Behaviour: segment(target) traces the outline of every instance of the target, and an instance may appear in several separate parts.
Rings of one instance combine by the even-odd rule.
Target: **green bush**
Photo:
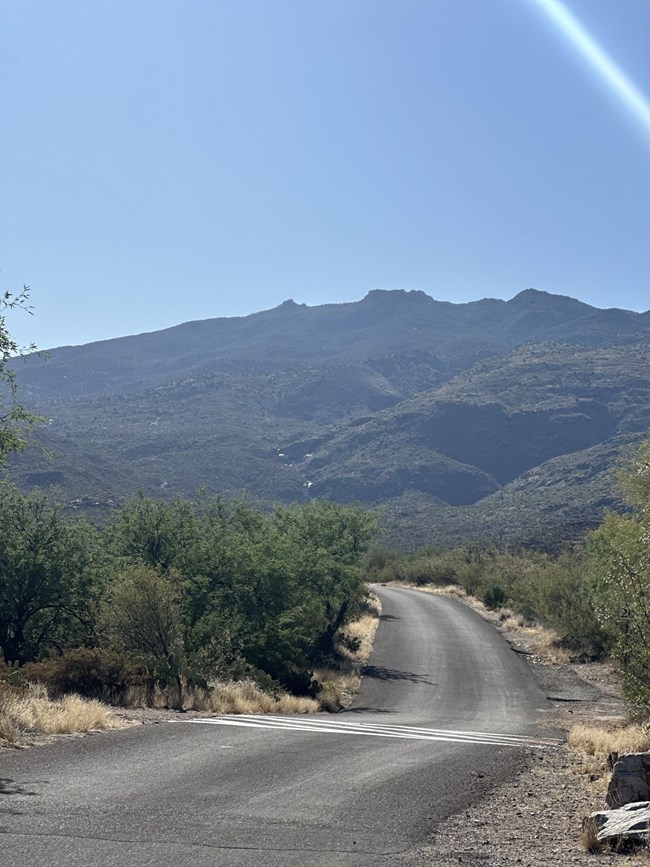
[[[494,584],[487,588],[483,594],[482,600],[486,607],[492,610],[502,607],[505,605],[508,599],[507,595],[502,587],[498,584]]]

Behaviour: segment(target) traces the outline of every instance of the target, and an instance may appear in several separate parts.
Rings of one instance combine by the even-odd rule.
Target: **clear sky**
[[[153,330],[192,319],[247,314],[292,299],[309,304],[359,300],[372,288],[422,289],[439,300],[466,301],[487,297],[509,298],[528,286],[573,296],[599,307],[650,308],[650,107],[650,0],[520,0],[28,0],[0,0],[0,288],[31,284],[35,316],[10,315],[11,333],[44,348]],[[591,51],[559,21],[561,12],[570,12],[592,38]]]

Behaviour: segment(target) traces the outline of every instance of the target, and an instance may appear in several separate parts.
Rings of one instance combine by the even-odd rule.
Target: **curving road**
[[[0,752],[0,865],[8,867],[79,867],[259,865],[283,867],[310,865],[419,865],[417,849],[435,833],[436,823],[481,797],[493,784],[515,773],[528,752],[543,743],[538,728],[546,703],[522,661],[490,626],[459,601],[429,594],[379,586],[383,612],[372,657],[355,705],[343,715],[290,718],[235,717],[145,726],[26,750]]]

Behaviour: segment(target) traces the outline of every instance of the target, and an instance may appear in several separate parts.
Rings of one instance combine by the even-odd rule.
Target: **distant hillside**
[[[23,487],[58,485],[80,508],[100,509],[120,500],[135,488],[164,496],[198,491],[243,493],[267,502],[326,496],[345,501],[356,499],[383,508],[386,537],[405,545],[478,538],[555,539],[591,526],[616,499],[611,469],[619,454],[650,427],[650,315],[618,310],[599,310],[569,298],[528,289],[507,302],[491,299],[460,305],[435,301],[422,292],[374,291],[358,303],[309,307],[290,302],[252,316],[191,322],[163,331],[55,350],[48,361],[34,357],[17,369],[23,401],[49,419],[39,438],[55,457],[47,463],[34,451],[11,460],[10,475]]]

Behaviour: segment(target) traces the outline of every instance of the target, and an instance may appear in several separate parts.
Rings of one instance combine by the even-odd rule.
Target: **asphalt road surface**
[[[529,751],[543,748],[548,733],[537,729],[546,705],[526,666],[493,629],[461,602],[430,594],[380,587],[383,613],[370,663],[355,705],[343,714],[306,717],[225,717],[142,726],[25,750],[0,752],[0,864],[4,867],[151,867],[235,865],[278,867],[325,865],[419,865],[417,849],[434,835],[437,823],[481,797],[496,782],[513,774]]]

